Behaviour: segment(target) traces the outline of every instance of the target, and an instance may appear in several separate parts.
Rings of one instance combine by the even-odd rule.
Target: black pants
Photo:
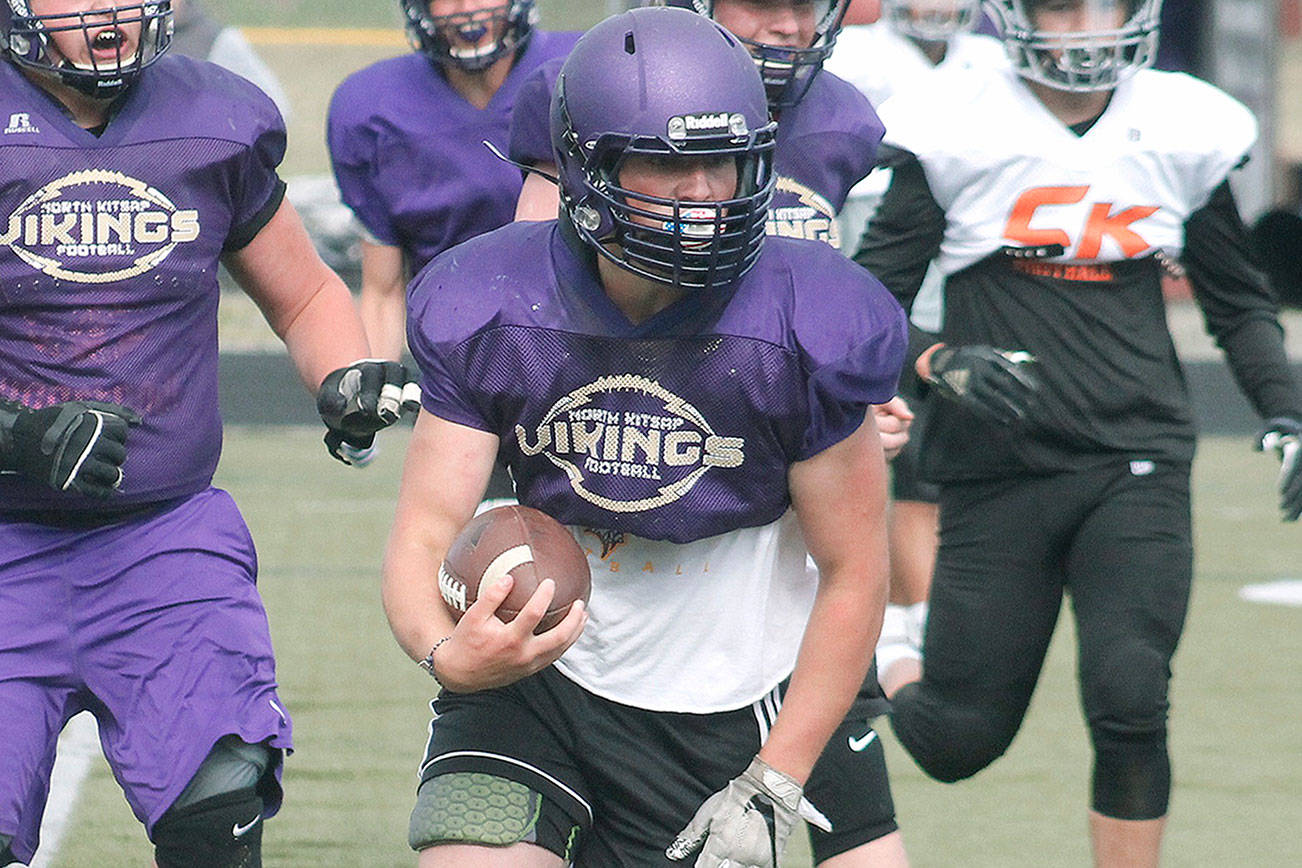
[[[1078,632],[1080,693],[1095,752],[1093,808],[1104,815],[1124,819],[1151,819],[1165,814],[1171,781],[1166,748],[1167,693],[1171,660],[1184,624],[1191,584],[1192,564],[1188,466],[1119,461],[1115,464],[1053,475],[948,484],[942,486],[940,544],[924,647],[924,679],[896,694],[892,722],[902,743],[928,774],[950,782],[973,775],[1003,754],[1022,722],[1058,617],[1064,590],[1070,597]]]

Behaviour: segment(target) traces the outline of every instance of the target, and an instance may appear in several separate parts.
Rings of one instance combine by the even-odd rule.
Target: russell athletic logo
[[[120,172],[105,170],[77,171],[41,187],[17,207],[0,226],[0,244],[8,247],[27,264],[50,276],[78,283],[99,284],[125,280],[148,272],[164,261],[178,245],[196,240],[200,235],[199,211],[179,208],[161,192]]]
[[[15,113],[10,115],[8,122],[4,130],[4,135],[21,134],[35,134],[40,132],[38,127],[34,125],[28,113]]]
[[[744,464],[745,439],[719,435],[697,409],[656,382],[635,374],[602,377],[555,402],[532,432],[516,425],[517,444],[526,456],[542,455],[565,472],[574,491],[587,501],[612,512],[631,513],[663,506],[682,498],[711,468],[736,468]]]

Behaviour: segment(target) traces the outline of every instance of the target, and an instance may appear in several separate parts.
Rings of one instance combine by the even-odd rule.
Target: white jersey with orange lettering
[[[1048,261],[1097,263],[1148,256],[1159,250],[1172,257],[1181,255],[1185,222],[1244,158],[1257,137],[1257,121],[1246,107],[1208,83],[1184,74],[1144,70],[1119,85],[1103,115],[1081,136],[1048,112],[1011,67],[983,77],[937,76],[887,102],[880,113],[887,125],[886,143],[915,154],[922,165],[933,196],[948,218],[937,266],[943,275],[953,274],[1007,245],[1034,248]],[[972,135],[956,137],[954,130],[970,130]]]
[[[1117,87],[1101,116],[1073,127],[1058,120],[1010,68],[980,77],[939,75],[890,99],[880,111],[887,128],[883,156],[893,168],[892,182],[854,257],[894,291],[920,330],[911,342],[913,353],[937,338],[952,345],[981,344],[1027,351],[1038,359],[1043,396],[1031,424],[1017,431],[995,429],[949,403],[935,409],[922,445],[923,476],[940,482],[1082,467],[1123,455],[1137,461],[1189,461],[1195,435],[1187,390],[1166,325],[1161,283],[1162,270],[1187,270],[1210,331],[1227,353],[1244,392],[1264,419],[1283,414],[1297,402],[1270,293],[1253,264],[1227,178],[1256,141],[1257,123],[1245,107],[1212,86],[1186,75],[1143,70]],[[943,279],[923,282],[930,265]]]

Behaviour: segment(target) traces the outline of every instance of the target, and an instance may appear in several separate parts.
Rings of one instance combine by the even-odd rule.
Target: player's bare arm
[[[417,391],[400,363],[372,359],[363,328],[346,285],[318,256],[297,213],[288,201],[282,201],[270,220],[247,245],[225,256],[223,262],[258,306],[277,335],[285,342],[303,383],[316,394],[318,410],[328,430],[324,440],[331,455],[345,464],[363,468],[374,458],[374,434],[397,421],[403,411],[418,407]]]
[[[342,280],[321,261],[294,207],[286,200],[247,246],[224,257],[224,263],[248,295],[257,303],[268,323],[286,345],[304,384],[314,393],[329,372],[371,355],[370,348],[348,291]]]
[[[820,570],[819,584],[790,685],[766,742],[744,773],[706,800],[665,852],[673,860],[686,859],[698,845],[703,847],[700,864],[772,865],[765,845],[779,852],[798,816],[829,832],[830,822],[801,792],[816,762],[851,705],[868,670],[888,595],[885,464],[879,435],[871,412],[853,435],[810,458],[792,465],[788,473],[791,498],[807,546]],[[769,832],[765,835],[755,812],[747,808],[757,799],[773,806]]]
[[[760,756],[775,767],[803,782],[830,736],[844,716],[867,671],[878,634],[887,597],[888,571],[885,516],[886,474],[880,438],[871,413],[855,434],[818,454],[792,466],[788,474],[792,500],[808,548],[819,569],[819,584],[814,606],[782,709]]]
[[[375,357],[396,361],[400,361],[405,345],[405,291],[407,280],[407,266],[401,247],[363,240],[362,245],[362,282],[358,306],[364,329]]]
[[[384,566],[383,601],[395,638],[413,660],[423,660],[444,637],[450,637],[438,647],[433,673],[444,686],[462,693],[509,684],[552,663],[576,640],[587,617],[583,605],[576,605],[556,627],[539,635],[532,634],[551,601],[554,585],[545,581],[516,618],[505,624],[495,616],[496,609],[510,591],[510,582],[500,582],[487,589],[455,625],[441,599],[436,580],[440,564],[457,533],[471,519],[486,489],[498,449],[497,436],[422,412],[418,418],[408,453]]]

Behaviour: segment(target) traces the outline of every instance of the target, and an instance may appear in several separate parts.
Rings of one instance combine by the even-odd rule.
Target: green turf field
[[[379,464],[364,472],[350,471],[327,458],[314,429],[233,429],[217,480],[240,502],[260,547],[261,579],[280,661],[283,696],[295,718],[298,750],[286,767],[287,807],[266,829],[266,865],[309,868],[414,865],[404,835],[427,721],[428,678],[401,655],[389,634],[378,601],[378,567],[399,474],[403,435],[390,436]],[[1270,506],[1271,463],[1238,440],[1206,441],[1196,469],[1198,576],[1189,627],[1175,664],[1174,717],[1175,794],[1165,857],[1169,866],[1285,866],[1302,864],[1302,751],[1302,696],[1297,679],[1302,652],[1302,609],[1251,605],[1235,596],[1241,584],[1302,576],[1302,527],[1279,525]],[[1070,636],[1061,630],[1024,729],[1006,757],[974,780],[951,788],[925,780],[885,731],[901,824],[915,866],[1081,866],[1089,863],[1083,812],[1089,762],[1074,690]],[[149,865],[150,852],[102,760],[83,787],[57,866],[108,868]],[[809,865],[803,842],[796,841],[786,867]]]

